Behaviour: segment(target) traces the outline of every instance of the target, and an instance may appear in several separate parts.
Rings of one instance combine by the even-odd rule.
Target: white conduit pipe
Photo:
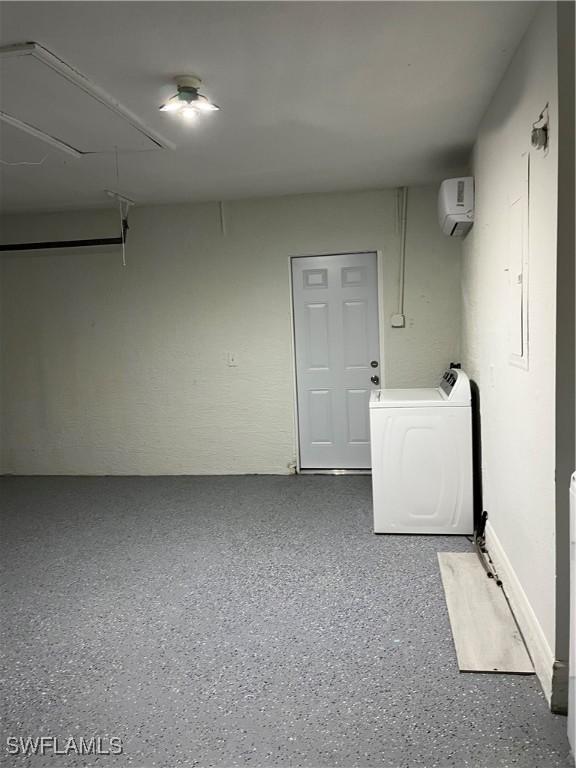
[[[399,277],[398,310],[398,314],[404,315],[405,274],[406,240],[407,211],[408,193],[408,187],[402,187],[400,191],[400,254]]]

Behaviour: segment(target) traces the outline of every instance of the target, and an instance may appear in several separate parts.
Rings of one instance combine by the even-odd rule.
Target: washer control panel
[[[443,375],[438,390],[443,399],[450,401],[451,404],[468,405],[471,403],[471,392],[470,383],[467,374],[460,368],[448,368]]]
[[[457,381],[458,377],[458,371],[455,369],[450,369],[445,371],[443,375],[440,383],[440,387],[446,396],[449,397]]]

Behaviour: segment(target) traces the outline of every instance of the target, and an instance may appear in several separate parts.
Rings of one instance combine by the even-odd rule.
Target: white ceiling
[[[119,153],[120,191],[140,204],[206,200],[429,183],[463,172],[481,116],[535,10],[535,2],[360,2],[342,2],[0,2],[0,45],[36,41],[73,66],[137,115],[147,125],[176,144],[177,149]],[[3,210],[49,210],[111,205],[103,190],[117,187],[114,153],[103,153],[75,159],[0,122],[0,199]],[[203,78],[206,92],[223,110],[206,116],[191,126],[157,108],[174,91],[173,76],[192,72]],[[39,165],[5,165],[22,161],[43,163]]]

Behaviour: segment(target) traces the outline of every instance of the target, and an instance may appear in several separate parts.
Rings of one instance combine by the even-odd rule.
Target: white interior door
[[[300,463],[302,469],[370,469],[369,397],[371,389],[379,387],[380,373],[378,314],[377,253],[353,254],[292,258],[292,273]]]

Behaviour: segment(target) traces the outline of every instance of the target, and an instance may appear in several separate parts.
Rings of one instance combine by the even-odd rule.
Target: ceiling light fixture
[[[199,114],[217,111],[221,108],[214,104],[206,97],[198,92],[202,82],[197,76],[188,75],[176,77],[177,93],[173,96],[164,104],[160,108],[161,111],[176,113],[186,120],[195,120]]]

